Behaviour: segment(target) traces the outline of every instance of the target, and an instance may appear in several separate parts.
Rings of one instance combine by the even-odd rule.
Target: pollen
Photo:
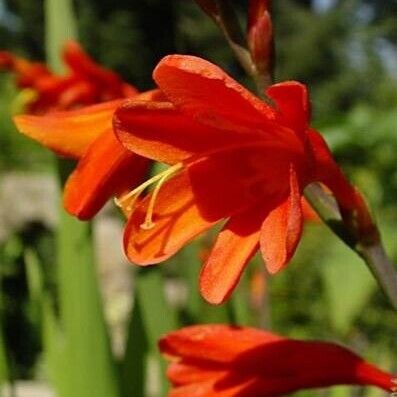
[[[178,163],[154,176],[139,186],[120,198],[115,198],[116,205],[123,209],[128,214],[132,211],[135,204],[143,192],[152,185],[155,185],[150,198],[144,221],[140,226],[143,230],[149,230],[154,228],[155,224],[153,221],[153,215],[156,201],[161,188],[165,181],[175,175],[182,169],[183,165],[182,163]]]

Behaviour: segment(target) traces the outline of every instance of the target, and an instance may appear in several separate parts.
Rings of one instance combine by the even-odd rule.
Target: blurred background
[[[157,270],[140,270],[126,264],[121,247],[123,220],[110,204],[96,219],[93,226],[97,270],[106,328],[111,341],[112,358],[125,383],[140,382],[139,391],[128,386],[121,386],[123,396],[162,396],[159,363],[154,341],[163,331],[194,323],[227,322],[266,327],[291,337],[334,340],[347,345],[385,369],[397,372],[396,316],[362,262],[320,223],[308,221],[302,244],[290,266],[280,275],[268,277],[259,258],[255,258],[229,303],[222,307],[210,307],[197,294],[197,274],[212,240],[212,235],[197,241]],[[296,79],[308,84],[311,92],[314,125],[324,134],[341,166],[366,195],[379,222],[389,254],[397,261],[397,0],[274,0],[277,60],[276,80]],[[12,76],[2,73],[0,79],[0,381],[8,384],[0,392],[6,397],[78,396],[62,391],[62,382],[54,381],[54,361],[48,346],[48,327],[43,322],[38,296],[50,296],[55,318],[57,314],[57,283],[55,260],[55,237],[59,192],[52,170],[54,159],[52,154],[18,134],[10,118],[18,107],[18,95]],[[151,71],[162,56],[172,53],[195,54],[221,65],[244,84],[250,86],[217,29],[192,0],[80,0],[75,2],[79,40],[90,55],[142,90],[152,88]],[[33,60],[45,61],[44,5],[42,0],[0,0],[0,49],[6,49]],[[324,391],[300,392],[298,396],[353,396],[374,397],[384,395],[376,390],[340,387]],[[150,287],[162,289],[167,300],[157,300],[149,294]],[[234,0],[243,22],[247,2]],[[142,360],[127,363],[133,353]],[[136,291],[143,291],[138,303]]]

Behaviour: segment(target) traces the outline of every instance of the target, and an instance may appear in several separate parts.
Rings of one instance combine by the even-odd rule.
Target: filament
[[[130,192],[126,194],[120,198],[115,198],[115,202],[117,206],[122,207],[128,202],[127,206],[125,207],[125,211],[129,213],[144,190],[153,184],[157,183],[153,190],[148,206],[144,222],[142,223],[141,228],[145,230],[150,230],[156,225],[153,221],[153,216],[155,204],[160,190],[165,181],[169,178],[175,174],[183,167],[183,163],[178,163],[173,166],[162,172],[154,176]]]

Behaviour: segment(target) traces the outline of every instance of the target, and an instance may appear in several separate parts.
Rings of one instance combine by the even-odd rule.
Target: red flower
[[[134,87],[122,81],[118,75],[95,63],[76,42],[68,41],[64,49],[63,58],[68,70],[67,74],[61,76],[53,73],[43,64],[35,62],[30,62],[7,52],[0,52],[0,69],[13,71],[16,76],[16,82],[19,88],[32,90],[34,96],[32,101],[28,104],[28,113],[41,114],[56,110],[65,110],[134,95],[138,92]]]
[[[356,195],[333,160],[327,147],[320,135],[309,127],[309,103],[306,87],[298,82],[287,82],[271,86],[266,93],[275,105],[270,106],[250,93],[216,66],[202,59],[190,56],[174,55],[163,59],[154,71],[154,78],[168,101],[127,101],[116,111],[114,124],[117,136],[125,147],[143,156],[172,165],[170,169],[130,193],[121,202],[130,206],[150,183],[159,182],[153,192],[142,199],[132,212],[126,228],[124,242],[127,255],[131,261],[141,265],[149,265],[164,261],[195,237],[222,220],[227,220],[201,273],[200,284],[202,294],[210,303],[221,303],[229,296],[247,263],[259,247],[271,273],[277,272],[286,265],[294,253],[302,232],[302,215],[301,198],[304,187],[315,180],[325,183],[336,196],[341,206],[350,209],[355,207]]]
[[[336,385],[371,385],[392,392],[393,377],[367,362],[347,349],[332,343],[320,342],[311,342],[289,339],[267,332],[250,328],[240,328],[221,325],[202,325],[185,328],[169,334],[160,340],[160,350],[171,362],[167,374],[174,388],[169,392],[168,397],[272,397],[294,392],[303,389],[325,387]]]

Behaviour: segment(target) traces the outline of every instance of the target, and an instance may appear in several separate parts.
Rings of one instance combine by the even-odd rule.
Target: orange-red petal
[[[117,74],[99,65],[93,61],[77,42],[70,40],[65,44],[63,56],[65,63],[70,67],[74,74],[81,76],[82,78],[102,85],[102,88],[104,96],[108,95],[109,97],[123,97],[124,95],[125,84]],[[133,87],[129,85],[129,95],[134,95],[139,92]]]
[[[308,131],[308,137],[314,156],[316,163],[314,179],[323,183],[330,189],[335,196],[339,204],[346,210],[354,210],[357,204],[357,194],[353,186],[351,185],[334,159],[323,137],[316,131],[312,129]]]
[[[156,82],[171,102],[187,114],[201,123],[223,129],[238,131],[250,131],[254,128],[263,127],[268,120],[274,119],[274,110],[252,94],[229,76],[219,67],[203,59],[197,57],[184,55],[169,55],[161,60],[154,71],[153,76]]]
[[[264,331],[251,328],[246,328],[234,327],[218,324],[212,325],[200,325],[187,327],[174,332],[170,333],[159,341],[159,345],[161,352],[167,356],[174,357],[182,357],[186,360],[206,360],[219,363],[230,364],[239,358],[242,353],[249,351],[263,344],[284,340],[283,337]]]
[[[90,146],[87,152],[80,160],[77,167],[70,176],[66,184],[64,192],[64,204],[67,211],[80,219],[84,220],[92,218],[103,206],[106,202],[111,197],[132,189],[142,182],[147,172],[149,162],[150,161],[126,150],[118,141],[114,135],[111,128],[98,137]]]
[[[79,110],[67,112],[59,112],[53,113],[43,116],[23,115],[14,117],[14,120],[19,131],[57,153],[72,158],[80,158],[86,153],[89,146],[93,143],[95,139],[105,131],[112,127],[112,119],[114,111],[120,104],[122,100],[116,100],[111,102],[90,106]]]
[[[288,154],[281,150],[277,150],[261,142],[255,142],[252,147],[236,146],[230,147],[223,151],[207,157],[188,166],[191,183],[197,204],[203,216],[208,219],[226,218],[254,205],[266,202],[272,197],[285,194],[288,189],[289,171]]]
[[[188,391],[200,397],[230,396],[239,397],[263,396],[268,397],[283,395],[303,389],[345,384],[374,385],[388,391],[392,390],[393,376],[372,365],[347,349],[332,343],[287,339],[271,333],[248,328],[243,328],[220,325],[203,325],[185,328],[171,333],[160,340],[160,348],[161,352],[171,358],[170,379],[175,386],[175,396],[183,396],[182,392]]]
[[[209,257],[202,269],[200,276],[200,288],[202,296],[210,303],[215,304],[221,304],[229,297],[239,280],[246,265],[259,247],[259,237],[263,214],[256,209],[250,209],[232,217],[227,223],[219,234]]]
[[[286,200],[285,200],[269,213],[262,225],[260,239],[260,243],[261,249],[268,271],[273,274],[281,270],[289,261],[294,253],[301,236],[303,224],[303,220],[301,204],[301,192],[296,173],[291,165],[290,174],[290,191]]]
[[[266,94],[274,101],[279,112],[279,120],[285,125],[297,132],[302,139],[309,125],[310,115],[310,103],[307,88],[304,84],[294,81],[287,81],[270,86],[266,91]]]
[[[176,109],[174,105],[169,102],[142,101],[140,95],[138,100],[134,98],[125,102],[117,109],[114,119],[114,128],[119,139],[126,148],[139,154],[157,161],[173,164],[204,153],[213,152],[232,145],[243,145],[253,140],[260,140],[264,138],[258,133],[244,134],[232,133],[209,126],[203,126],[190,117]]]
[[[216,221],[208,221],[202,217],[196,203],[187,173],[183,172],[166,182],[160,191],[155,202],[153,218],[155,225],[152,229],[146,230],[142,228],[147,211],[151,195],[144,198],[141,203],[137,205],[131,214],[126,227],[124,237],[124,245],[125,251],[130,261],[139,265],[146,265],[155,264],[164,261],[175,253],[187,243],[216,223]]]

